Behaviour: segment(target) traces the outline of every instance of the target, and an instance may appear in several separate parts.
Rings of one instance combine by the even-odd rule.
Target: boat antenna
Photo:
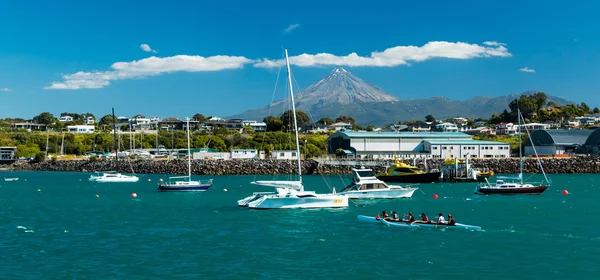
[[[521,130],[522,130],[521,123],[521,113],[519,108],[517,109],[518,117],[518,131],[519,145],[519,149],[520,167],[520,171],[519,175],[520,183],[523,184],[523,160],[522,155]]]
[[[294,97],[292,82],[291,74],[291,70],[289,62],[288,51],[287,49],[284,49],[285,53],[287,71],[288,77],[288,81],[290,85],[290,94],[291,98],[293,115],[294,127],[296,147],[297,162],[298,168],[298,172],[300,184],[300,191],[303,192],[304,188],[302,184],[302,175],[300,155],[300,150],[298,133],[296,113]]]
[[[112,108],[113,127],[113,136],[114,134],[113,144],[115,151],[115,161],[116,167],[115,171],[119,172],[118,171],[118,148],[116,142],[117,137],[116,126],[116,120],[114,112],[114,108]]]
[[[191,182],[191,162],[190,143],[190,130],[189,121],[189,117],[186,117],[187,127],[187,139],[188,151],[187,155],[188,159],[188,181]]]

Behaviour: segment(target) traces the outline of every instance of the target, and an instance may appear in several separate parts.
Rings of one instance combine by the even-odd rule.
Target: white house
[[[150,128],[150,119],[145,117],[141,115],[137,115],[132,118],[129,119],[129,124],[132,129],[144,129],[146,130]]]
[[[258,158],[258,151],[255,149],[232,149],[231,152],[231,158],[234,159],[249,159]]]
[[[499,135],[515,135],[517,132],[517,126],[512,123],[501,123],[497,125],[496,126],[496,134]]]
[[[62,116],[57,119],[61,122],[70,122],[74,120],[73,117],[66,115],[64,116]]]
[[[267,127],[266,123],[262,122],[258,122],[254,120],[243,120],[242,123],[245,126],[249,126],[256,132],[265,132]]]
[[[291,160],[297,159],[298,157],[297,152],[294,150],[277,150],[272,152],[272,156],[270,156],[274,159]]]
[[[94,133],[95,131],[95,126],[91,125],[70,125],[72,126],[67,126],[67,131],[70,133]]]
[[[467,123],[469,120],[466,118],[460,117],[456,117],[458,118],[454,118],[453,121],[456,124],[460,124]]]
[[[351,123],[339,122],[335,122],[329,126],[330,129],[335,131],[350,130],[352,129],[352,125]]]
[[[456,124],[452,123],[440,123],[442,124],[437,124],[435,127],[437,131],[446,132],[458,132],[458,128]]]
[[[534,123],[531,123],[527,124],[523,124],[521,125],[522,129],[522,132],[529,131],[537,130],[541,130],[550,129],[551,126],[548,124]]]
[[[87,116],[85,120],[85,124],[88,125],[93,125],[95,124],[95,120],[94,117],[90,116]]]

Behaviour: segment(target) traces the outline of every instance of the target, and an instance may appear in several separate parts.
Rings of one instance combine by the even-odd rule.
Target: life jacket
[[[423,221],[428,221],[428,217],[425,215],[422,217]]]
[[[380,216],[378,215],[375,217],[378,221],[380,218]]]

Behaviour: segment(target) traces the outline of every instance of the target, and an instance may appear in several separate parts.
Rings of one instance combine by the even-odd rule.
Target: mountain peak
[[[386,93],[382,89],[362,80],[343,68],[337,67],[322,79],[311,85],[297,95],[297,100],[307,103],[318,104],[326,104],[330,103],[341,104],[350,104],[357,101],[362,102],[382,102],[399,101],[399,99]]]

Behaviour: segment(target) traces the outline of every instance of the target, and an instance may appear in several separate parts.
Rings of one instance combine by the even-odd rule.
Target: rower
[[[406,221],[406,222],[411,223],[415,222],[414,216],[413,216],[411,212],[407,213],[409,214],[403,215],[408,217],[408,219]]]
[[[392,218],[394,221],[398,221],[399,219],[399,217],[396,211],[392,211]]]
[[[437,222],[435,223],[438,224],[445,224],[445,220],[442,213],[439,213]]]
[[[418,220],[413,223],[429,223],[428,217],[423,213],[420,215],[421,219],[422,220]]]
[[[448,220],[447,224],[450,225],[454,225],[456,224],[454,219],[452,215],[450,214],[448,214]]]

